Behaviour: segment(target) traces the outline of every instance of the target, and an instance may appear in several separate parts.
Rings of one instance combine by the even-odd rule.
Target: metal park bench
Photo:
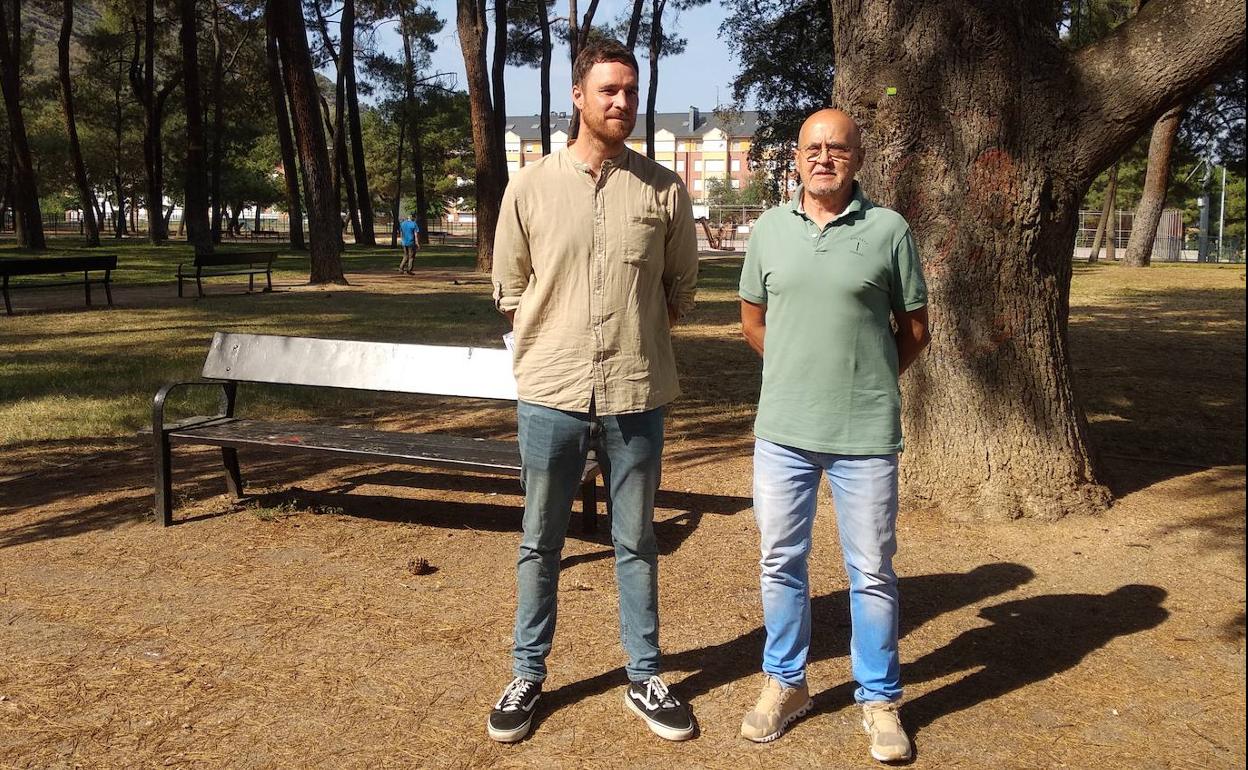
[[[203,380],[171,383],[161,388],[154,398],[152,432],[155,454],[155,511],[166,527],[172,523],[171,444],[220,446],[228,494],[241,498],[243,485],[238,455],[239,448],[256,448],[339,457],[359,461],[383,461],[420,466],[489,472],[516,477],[521,473],[521,459],[517,442],[430,433],[409,433],[296,422],[249,420],[234,415],[239,383],[265,383],[514,401],[516,397],[511,354],[508,350],[322,339],[216,332],[202,370]],[[165,423],[165,401],[173,390],[189,386],[217,388],[221,391],[218,414]],[[586,463],[581,482],[583,531],[596,531],[596,480],[601,470],[593,457]]]
[[[86,305],[92,306],[91,287],[93,283],[103,285],[108,305],[112,307],[111,286],[111,271],[117,268],[117,255],[93,255],[51,256],[21,259],[0,259],[0,274],[6,314],[12,315],[10,290],[21,289],[84,285]],[[38,275],[57,276],[63,280],[10,283],[11,277],[38,276]],[[68,274],[82,272],[82,278],[67,279]],[[92,278],[90,273],[103,271],[103,277]]]
[[[277,256],[277,251],[251,251],[249,252],[226,252],[195,256],[193,263],[179,263],[177,271],[178,296],[183,297],[183,282],[193,279],[197,285],[198,297],[204,297],[202,278],[209,277],[248,275],[248,293],[254,290],[254,280],[256,275],[264,275],[266,279],[266,286],[263,291],[268,292],[272,291],[272,265]]]

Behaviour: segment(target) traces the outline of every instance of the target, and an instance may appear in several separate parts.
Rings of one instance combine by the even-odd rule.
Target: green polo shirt
[[[821,229],[801,210],[801,189],[789,203],[770,209],[759,218],[750,237],[739,286],[741,298],[767,307],[762,386],[755,427],[758,438],[803,450],[846,455],[892,454],[902,450],[897,350],[889,316],[925,306],[928,293],[909,224],[898,213],[870,202],[855,182],[855,195],[845,211]]]

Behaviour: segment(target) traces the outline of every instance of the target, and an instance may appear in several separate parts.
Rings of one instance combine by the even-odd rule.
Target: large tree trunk
[[[860,178],[870,197],[901,212],[909,221],[927,269],[932,323],[932,347],[903,379],[906,444],[901,476],[909,505],[938,505],[988,516],[1056,518],[1069,512],[1099,512],[1107,502],[1072,379],[1067,346],[1071,257],[1079,205],[1092,179],[1172,104],[1204,87],[1244,49],[1244,0],[1155,0],[1104,40],[1073,53],[1064,49],[1056,32],[1055,3],[966,0],[832,0],[836,70],[834,101],[863,124],[867,161]]]
[[[272,20],[266,14],[266,71],[272,95],[277,127],[289,217],[289,231],[291,247],[298,250],[306,249],[302,225],[302,208],[296,156],[291,134],[291,129],[276,40]]]
[[[268,0],[266,10],[278,40],[282,71],[287,79],[293,123],[302,167],[307,184],[311,272],[310,283],[346,283],[342,268],[342,231],[325,133],[320,114],[320,101],[299,0]]]
[[[87,177],[77,130],[70,65],[70,46],[73,27],[74,9],[73,0],[64,0],[62,7],[63,16],[58,43],[58,72],[60,84],[62,106],[65,119],[75,183],[78,189],[87,245],[97,246],[101,243],[96,215],[96,199]]]
[[[569,0],[569,14],[568,18],[569,32],[568,38],[570,51],[570,64],[574,69],[576,59],[581,49],[588,41],[599,0],[592,0],[581,22],[577,24],[577,0]],[[579,112],[573,105],[568,133],[569,134],[568,145],[574,143],[579,133]]]
[[[198,25],[196,0],[180,0],[179,7],[181,17],[180,43],[183,50],[184,94],[186,125],[185,197],[183,215],[188,240],[197,255],[212,253],[214,240],[219,240],[219,218],[213,217],[216,227],[210,228],[208,207],[209,203],[206,161],[206,147],[198,59]],[[214,39],[215,35],[215,14],[214,10]],[[220,98],[216,92],[213,97]]]
[[[1116,162],[1109,170],[1101,214],[1090,250],[1088,260],[1090,264],[1098,261],[1101,249],[1107,242],[1107,233],[1109,246],[1107,256],[1112,262],[1113,256],[1112,252],[1116,227],[1116,201],[1118,170],[1118,165]]]
[[[353,170],[354,196],[360,222],[359,231],[356,235],[356,242],[375,247],[374,215],[368,182],[362,136],[362,129],[354,63],[355,0],[344,0],[340,27],[341,49],[340,67],[344,68],[344,88],[346,97]]]
[[[1166,194],[1170,179],[1172,152],[1183,114],[1184,105],[1180,105],[1165,113],[1154,125],[1150,141],[1147,170],[1142,196],[1134,216],[1132,229],[1124,258],[1124,264],[1133,267],[1146,267],[1150,265],[1154,242],[1159,222],[1166,200]]]
[[[46,248],[36,178],[21,105],[21,45],[20,0],[13,0],[12,10],[13,18],[10,23],[3,2],[0,2],[0,85],[2,89],[12,146],[10,164],[13,169],[13,191],[12,200],[15,211],[15,227],[20,245],[25,248],[42,250]]]
[[[408,104],[405,100],[403,107],[400,111],[398,123],[398,146],[395,159],[395,172],[396,184],[391,214],[390,241],[390,248],[398,246],[399,224],[403,216],[402,207],[403,176],[404,168],[403,164],[405,136],[407,128],[407,121]],[[407,38],[404,34],[405,49],[407,46]]]
[[[488,27],[486,22],[484,0],[457,0],[457,27],[464,59],[469,96],[475,159],[477,253],[476,270],[488,273],[492,266],[494,238],[503,192],[506,182],[499,174],[499,169],[505,165],[503,147],[497,143],[485,48]]]
[[[631,51],[635,50],[640,30],[641,21],[643,14],[645,0],[633,0],[633,5],[630,16],[625,45]]]

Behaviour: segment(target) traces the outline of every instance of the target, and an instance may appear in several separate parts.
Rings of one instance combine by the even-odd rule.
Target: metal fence
[[[1151,259],[1155,262],[1198,262],[1200,250],[1199,235],[1184,228],[1182,211],[1178,209],[1165,209],[1162,213],[1154,239]],[[1123,258],[1134,224],[1134,211],[1117,210],[1111,213],[1110,227],[1103,237],[1099,259],[1109,259],[1108,246],[1112,237],[1114,260]],[[1099,211],[1079,211],[1079,226],[1076,236],[1074,254],[1075,260],[1088,260],[1103,214]],[[1207,261],[1237,263],[1244,262],[1244,246],[1242,237],[1224,237],[1219,245],[1217,236],[1210,234],[1207,247]]]

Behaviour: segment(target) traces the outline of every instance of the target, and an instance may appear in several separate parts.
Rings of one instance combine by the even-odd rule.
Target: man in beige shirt
[[[495,741],[512,742],[527,736],[544,679],[555,627],[557,590],[562,546],[588,448],[595,447],[609,497],[619,596],[621,638],[628,656],[626,705],[661,737],[680,741],[694,734],[689,708],[676,699],[659,676],[657,550],[653,527],[654,497],[660,480],[664,407],[680,394],[669,328],[692,307],[697,274],[696,234],[688,194],[675,174],[625,147],[635,123],[638,103],[638,67],[633,54],[614,40],[592,43],[580,52],[574,65],[572,96],[581,118],[576,144],[519,170],[512,178],[503,199],[495,242],[493,277],[497,307],[513,322],[519,434],[525,494],[524,532],[519,551],[513,677],[489,716],[488,733]]]

